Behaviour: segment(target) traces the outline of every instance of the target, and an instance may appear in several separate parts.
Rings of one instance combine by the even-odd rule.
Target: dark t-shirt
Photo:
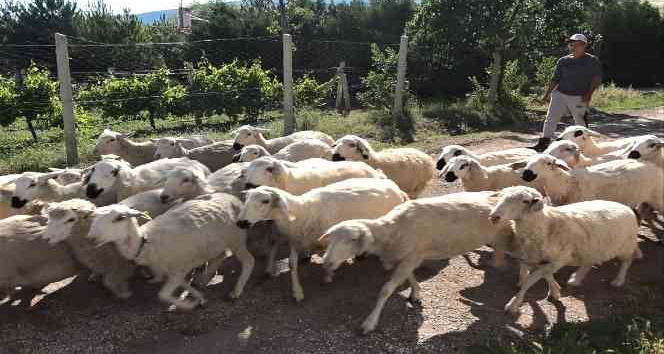
[[[583,57],[577,58],[570,55],[560,58],[557,62],[552,80],[558,83],[557,90],[564,94],[576,96],[583,95],[589,91],[591,86],[592,78],[598,75],[601,79],[602,71],[602,67],[597,57],[587,53]]]

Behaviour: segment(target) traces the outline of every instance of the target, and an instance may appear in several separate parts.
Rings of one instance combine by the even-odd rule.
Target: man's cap
[[[588,42],[587,38],[585,35],[581,34],[575,34],[568,38],[568,41],[579,41],[583,42],[587,44]]]

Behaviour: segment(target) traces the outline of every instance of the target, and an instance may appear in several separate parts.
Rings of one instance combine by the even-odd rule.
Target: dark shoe
[[[551,138],[544,137],[539,139],[537,144],[533,146],[527,147],[534,150],[540,153],[544,151],[551,143]]]

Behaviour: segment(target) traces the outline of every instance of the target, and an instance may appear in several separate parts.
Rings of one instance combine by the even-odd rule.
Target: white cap
[[[568,39],[571,41],[579,41],[583,42],[587,44],[588,42],[587,38],[585,35],[581,34],[574,34]]]

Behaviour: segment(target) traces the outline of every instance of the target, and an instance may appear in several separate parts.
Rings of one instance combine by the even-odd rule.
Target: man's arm
[[[553,90],[558,86],[559,82],[552,79],[549,83],[547,88],[541,99],[544,102],[546,102],[550,100],[550,96]]]
[[[595,91],[600,85],[601,83],[601,77],[599,76],[593,76],[591,83],[591,86],[589,90],[586,94],[584,94],[582,98],[583,102],[587,103],[591,103],[590,102]]]

